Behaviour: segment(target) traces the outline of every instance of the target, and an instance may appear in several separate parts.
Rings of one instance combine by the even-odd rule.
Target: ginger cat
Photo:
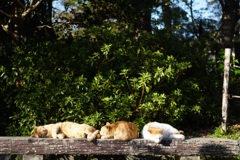
[[[110,124],[108,121],[105,126],[102,127],[100,131],[101,139],[111,139],[124,140],[128,140],[133,139],[138,137],[138,129],[136,125],[134,123],[130,122],[121,121],[117,121],[117,122]]]
[[[142,133],[142,137],[145,139],[153,141],[156,143],[160,143],[162,139],[180,139],[184,140],[185,138],[184,134],[183,136],[183,131],[180,131],[175,128],[172,126],[168,124],[164,123],[155,122],[151,122],[147,124],[143,127]]]
[[[61,139],[66,138],[87,138],[88,141],[91,141],[97,138],[100,138],[99,131],[100,130],[97,130],[93,127],[89,125],[85,124],[80,124],[73,122],[58,122],[60,123],[53,124],[49,124],[41,126],[35,126],[34,129],[33,133],[31,136],[31,137],[42,138],[57,138]]]

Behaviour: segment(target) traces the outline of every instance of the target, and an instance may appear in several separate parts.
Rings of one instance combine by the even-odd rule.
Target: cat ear
[[[34,126],[32,132],[31,133],[31,137],[39,138],[37,137],[39,137],[38,134],[39,129],[38,131],[39,127],[38,126]]]
[[[33,132],[37,132],[38,130],[38,126],[34,126]]]
[[[106,122],[106,125],[110,125],[110,123],[108,122]]]
[[[35,137],[35,132],[36,130],[34,125],[34,128],[31,132],[31,137]]]
[[[184,131],[180,130],[176,133],[179,134],[184,134]]]
[[[106,126],[106,127],[109,131],[111,128],[110,126]]]

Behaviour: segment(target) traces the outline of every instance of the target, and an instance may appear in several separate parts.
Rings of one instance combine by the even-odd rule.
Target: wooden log
[[[100,139],[89,142],[84,139],[62,139],[42,138],[20,137],[0,137],[0,154],[7,154],[14,155],[12,154],[29,155],[41,155],[52,154],[59,155],[57,154],[86,155],[136,155],[147,156],[164,155],[187,156],[216,155],[215,156],[240,156],[240,142],[236,140],[225,139],[217,138],[196,138],[188,139],[183,141],[179,140],[167,141],[163,141],[160,145],[143,139],[136,139],[129,141],[123,141],[108,139],[110,140],[104,140]]]

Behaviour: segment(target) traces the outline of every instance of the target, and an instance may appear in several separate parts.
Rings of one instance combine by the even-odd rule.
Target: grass
[[[226,133],[221,130],[221,127],[222,126],[218,127],[213,131],[214,132],[209,134],[210,137],[219,138],[224,138],[236,140],[240,140],[240,130],[233,129],[233,126],[229,126],[227,129],[227,132]]]

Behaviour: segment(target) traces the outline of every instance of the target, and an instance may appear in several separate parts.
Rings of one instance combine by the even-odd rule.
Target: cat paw
[[[101,139],[109,139],[105,136],[101,136]]]
[[[96,140],[99,134],[99,130],[95,130],[92,134],[88,134],[87,137],[88,142],[89,141],[93,141],[95,138]]]
[[[63,134],[58,134],[57,137],[59,139],[64,139],[65,135]]]
[[[183,135],[181,135],[179,139],[184,140],[185,140],[185,136]]]

